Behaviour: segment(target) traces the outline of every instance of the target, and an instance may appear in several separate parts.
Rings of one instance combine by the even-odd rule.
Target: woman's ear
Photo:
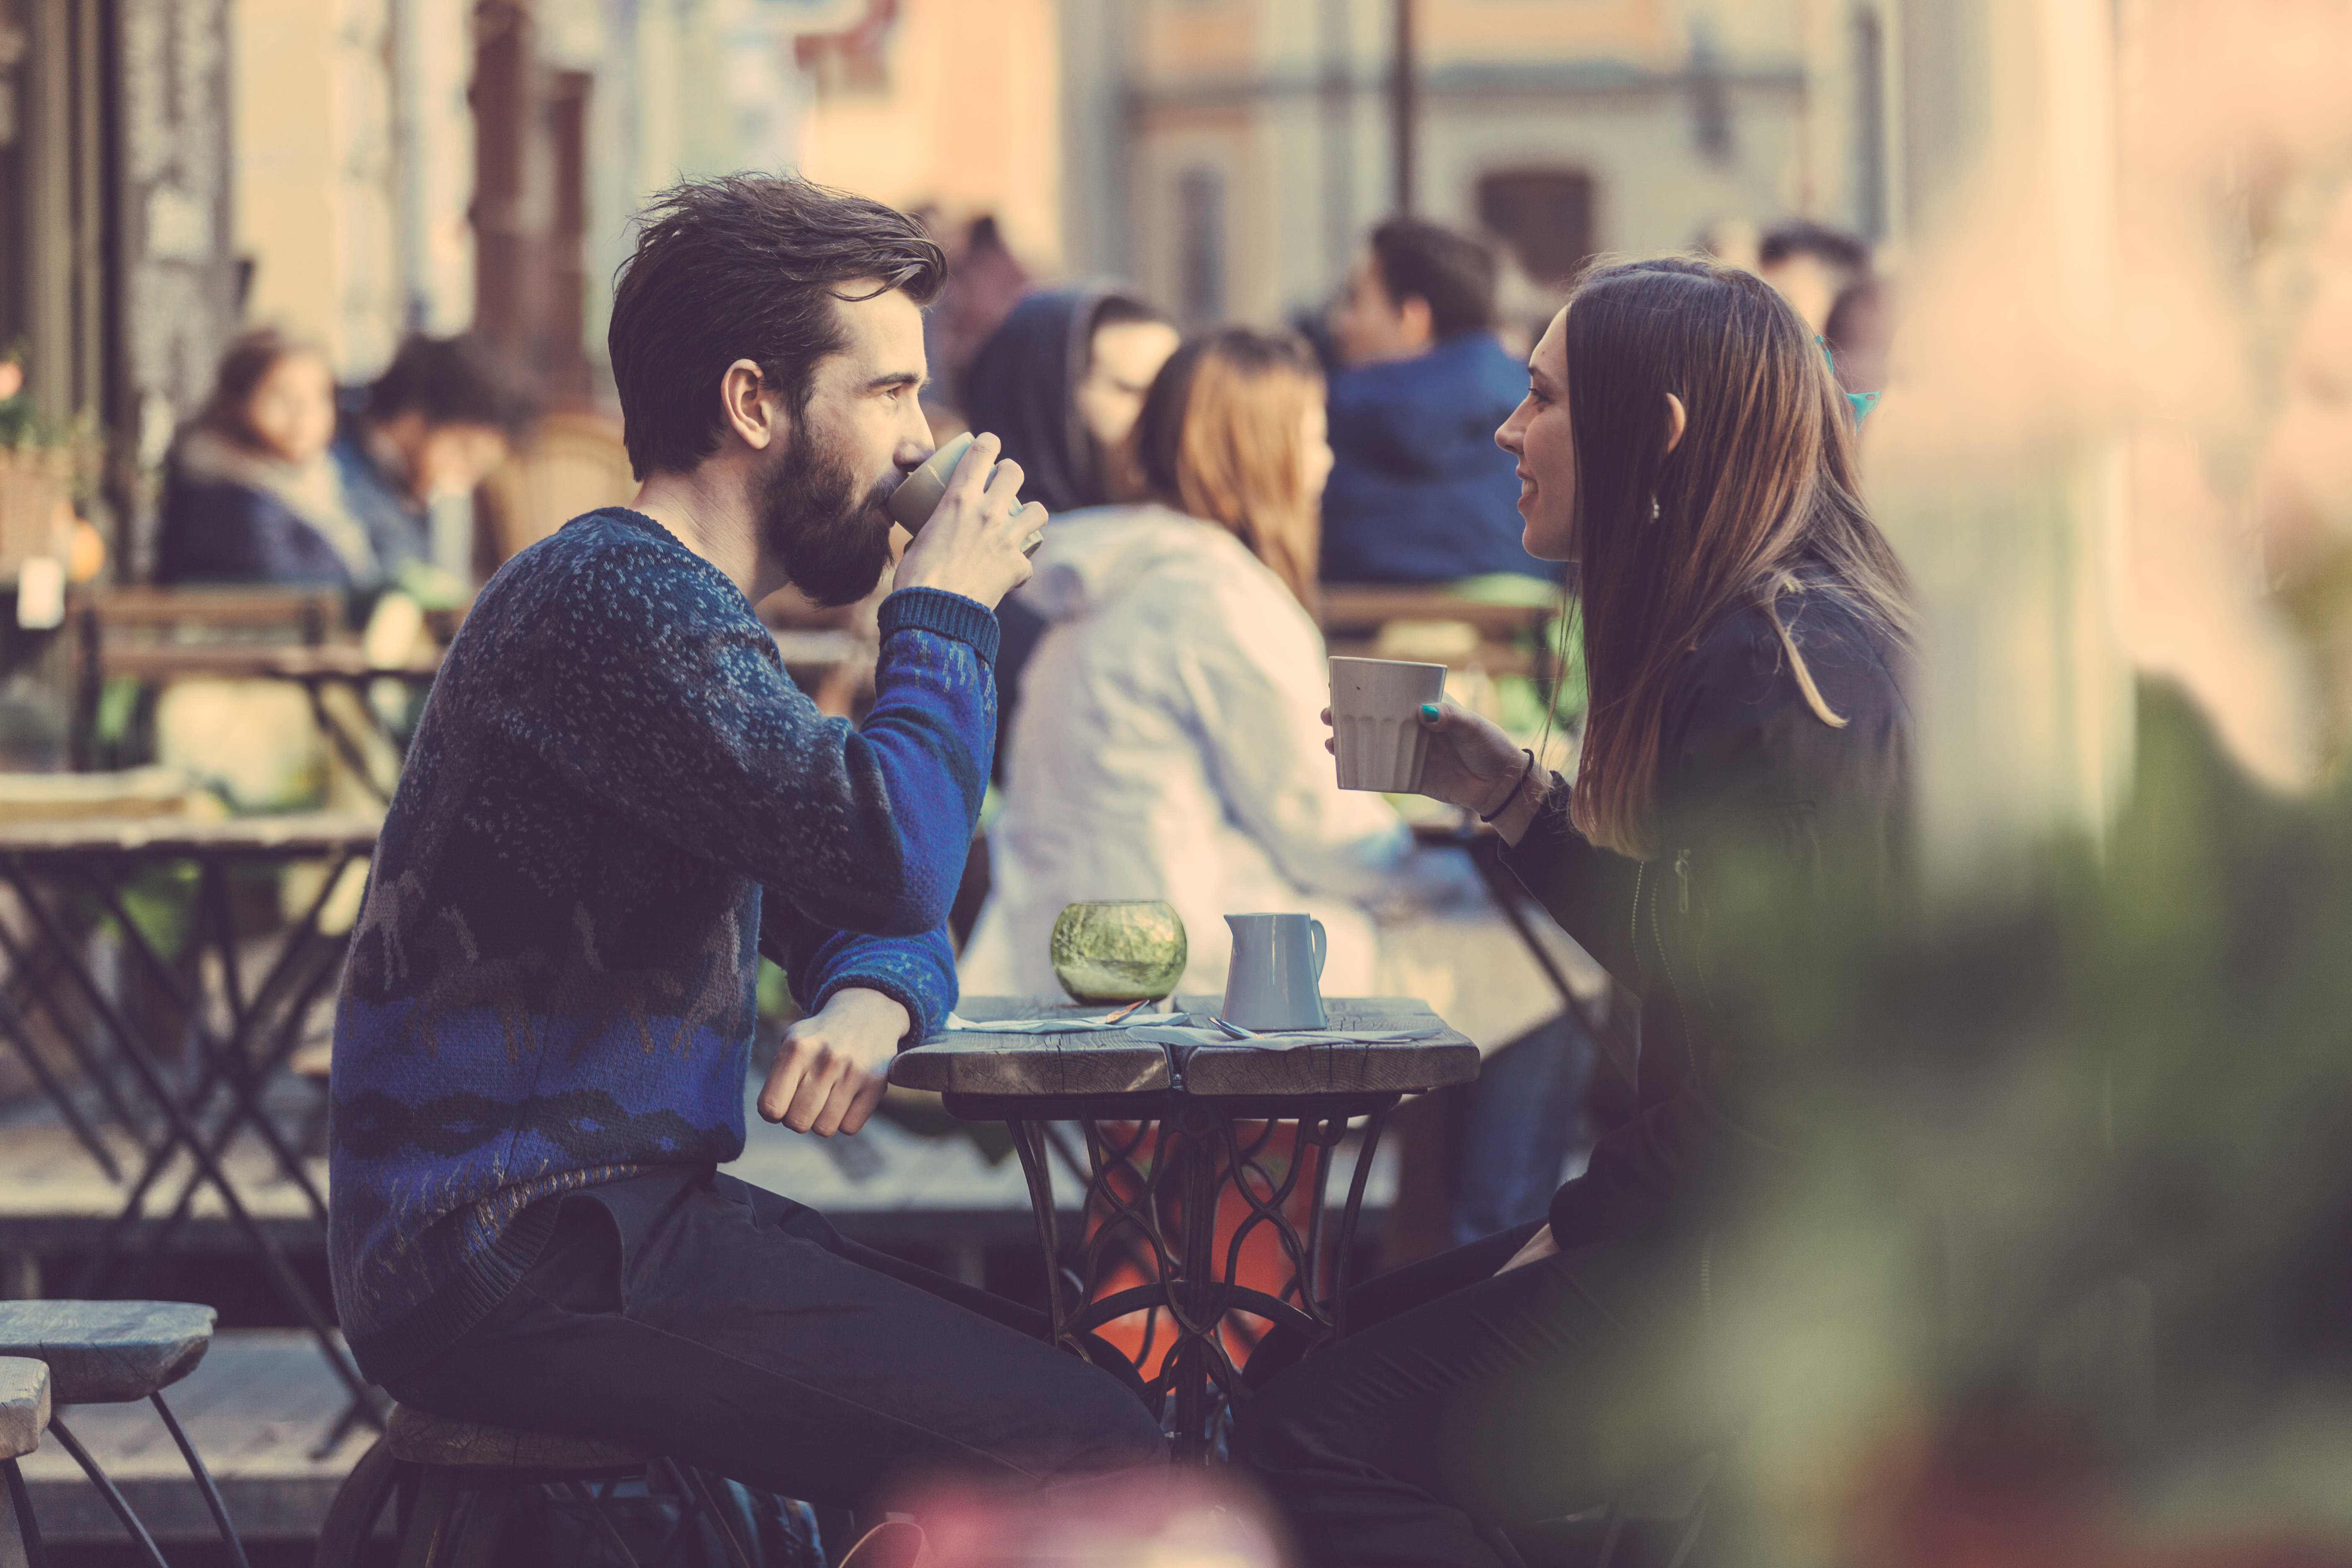
[[[1670,392],[1664,395],[1667,409],[1667,423],[1664,450],[1669,453],[1675,449],[1686,430],[1687,419],[1685,406],[1677,395]]]

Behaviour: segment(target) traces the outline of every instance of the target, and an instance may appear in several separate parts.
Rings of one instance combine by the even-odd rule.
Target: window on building
[[[1539,284],[1566,282],[1597,248],[1593,228],[1594,184],[1590,174],[1578,169],[1526,168],[1492,171],[1478,180],[1475,207],[1482,226],[1507,244],[1525,271]]]
[[[1853,14],[1853,37],[1855,118],[1855,220],[1858,232],[1874,241],[1885,237],[1889,225],[1886,146],[1887,126],[1885,37],[1883,19],[1874,5],[1859,5]]]
[[[1226,312],[1226,258],[1223,172],[1213,166],[1199,165],[1184,170],[1176,180],[1176,217],[1179,244],[1178,306],[1186,325],[1208,325],[1223,321]]]

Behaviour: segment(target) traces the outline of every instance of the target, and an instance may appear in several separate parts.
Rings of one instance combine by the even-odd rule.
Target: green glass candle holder
[[[1057,918],[1051,938],[1051,963],[1058,982],[1071,997],[1082,1003],[1125,1002],[1170,995],[1186,968],[1189,953],[1183,921],[1171,904],[1160,900],[1081,901],[1067,905]]]

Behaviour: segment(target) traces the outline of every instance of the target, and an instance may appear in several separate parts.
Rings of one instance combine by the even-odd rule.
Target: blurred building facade
[[[1066,250],[1076,268],[1129,275],[1190,321],[1273,320],[1328,297],[1369,226],[1400,209],[1497,236],[1537,284],[1556,287],[1595,251],[1654,251],[1691,246],[1720,223],[1807,216],[1880,239],[1893,229],[1901,205],[1893,143],[1893,0],[1098,0],[1064,6]]]

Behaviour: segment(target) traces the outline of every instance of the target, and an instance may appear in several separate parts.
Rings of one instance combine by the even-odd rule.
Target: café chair
[[[45,1363],[26,1357],[0,1358],[0,1568],[22,1568],[44,1561],[40,1537],[18,1460],[35,1450],[52,1414],[48,1369]]]
[[[17,1357],[46,1364],[49,1409],[46,1428],[72,1457],[153,1568],[167,1568],[152,1537],[88,1448],[74,1435],[59,1412],[68,1405],[150,1401],[184,1458],[234,1563],[245,1568],[245,1552],[215,1485],[161,1392],[193,1373],[209,1348],[215,1313],[209,1306],[158,1301],[31,1300],[0,1302],[0,1366]],[[30,1541],[30,1510],[12,1455],[7,1468],[11,1501]]]
[[[315,1568],[357,1568],[388,1501],[396,1498],[394,1553],[402,1568],[472,1568],[498,1562],[506,1521],[528,1489],[543,1487],[578,1502],[597,1536],[623,1564],[637,1563],[604,1508],[614,1482],[654,1472],[662,1476],[686,1505],[675,1529],[687,1530],[698,1515],[712,1525],[736,1568],[750,1568],[750,1557],[718,1504],[708,1478],[698,1469],[624,1445],[446,1418],[404,1404],[394,1407],[384,1435],[365,1454],[337,1492],[321,1527]]]
[[[687,1506],[653,1562],[666,1560],[677,1535],[701,1518],[715,1531],[736,1568],[751,1568],[747,1546],[738,1539],[704,1471],[629,1446],[442,1417],[404,1404],[393,1409],[384,1436],[369,1449],[339,1489],[321,1526],[314,1568],[356,1568],[367,1554],[388,1502],[394,1503],[393,1559],[404,1568],[472,1568],[498,1562],[506,1524],[527,1489],[546,1488],[578,1503],[597,1536],[623,1565],[639,1562],[604,1508],[614,1481],[657,1474]],[[840,1560],[839,1568],[915,1568],[926,1542],[919,1525],[892,1514],[871,1530]]]

